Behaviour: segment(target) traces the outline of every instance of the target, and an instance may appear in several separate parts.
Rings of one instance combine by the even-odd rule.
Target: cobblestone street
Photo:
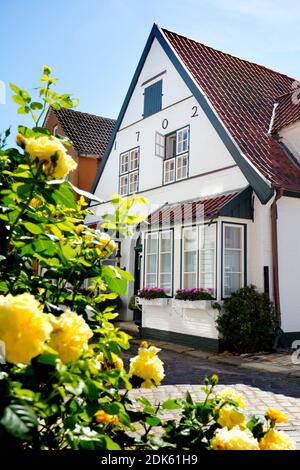
[[[226,386],[232,386],[244,395],[250,410],[262,416],[268,407],[275,407],[285,412],[289,419],[289,424],[278,427],[287,431],[296,442],[298,450],[300,447],[300,379],[254,370],[217,363],[201,357],[192,357],[184,352],[184,347],[176,346],[176,351],[164,349],[159,354],[165,365],[166,377],[161,386],[156,389],[144,389],[142,394],[155,403],[162,401],[169,398],[183,397],[187,389],[197,399],[202,399],[203,393],[199,385],[203,384],[203,380],[206,375],[210,376],[215,373],[219,374],[219,388]],[[133,345],[132,349],[123,356],[127,359],[136,353],[136,345]],[[139,392],[134,390],[134,394]]]

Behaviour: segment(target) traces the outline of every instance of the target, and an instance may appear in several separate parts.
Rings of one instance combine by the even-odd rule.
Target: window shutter
[[[143,114],[144,118],[149,116],[161,110],[162,106],[162,80],[161,80],[144,89],[144,112]]]

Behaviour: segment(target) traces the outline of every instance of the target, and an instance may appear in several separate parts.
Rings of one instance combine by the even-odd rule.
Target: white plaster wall
[[[212,309],[202,310],[174,306],[171,300],[167,306],[161,306],[143,305],[142,324],[143,327],[156,329],[190,335],[216,339],[218,338],[218,333],[215,325],[215,321],[217,316],[217,310]]]
[[[129,104],[121,124],[121,128],[125,127],[141,119],[143,114],[144,97],[143,93],[145,88],[162,79],[163,80],[162,101],[162,107],[164,108],[191,95],[189,90],[178,74],[175,68],[156,39],[155,38],[151,47],[144,65],[139,77]],[[144,85],[142,84],[151,79],[162,72],[166,72],[155,79],[150,81]]]
[[[278,240],[279,262],[279,275],[280,297],[282,320],[282,329],[286,332],[300,332],[300,304],[299,299],[300,281],[299,277],[300,255],[300,200],[296,198],[282,197],[278,202]]]
[[[291,125],[284,128],[279,131],[280,136],[289,149],[298,160],[300,163],[300,123],[298,120],[298,122],[291,124]]]

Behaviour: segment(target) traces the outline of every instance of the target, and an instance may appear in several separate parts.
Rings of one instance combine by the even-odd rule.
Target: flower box
[[[141,298],[137,297],[137,302],[139,305],[160,306],[165,306],[168,304],[169,298],[161,298],[149,299]]]
[[[210,300],[197,300],[193,301],[189,300],[182,300],[174,299],[173,302],[173,306],[176,308],[187,309],[185,308],[194,309],[207,310],[212,308],[212,301]]]

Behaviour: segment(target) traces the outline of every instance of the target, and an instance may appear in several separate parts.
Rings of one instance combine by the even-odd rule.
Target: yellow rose
[[[238,407],[242,408],[246,408],[246,405],[244,400],[242,396],[237,393],[234,389],[230,387],[227,387],[225,388],[216,394],[216,398],[221,399],[228,399],[233,401],[237,403]]]
[[[217,374],[213,374],[210,379],[210,381],[212,385],[216,385],[218,383],[219,379],[218,375]]]
[[[79,235],[83,232],[83,230],[87,229],[87,227],[85,225],[81,224],[80,224],[76,226],[75,229],[76,234]]]
[[[9,294],[6,296],[0,296],[0,340],[4,342],[6,359],[8,362],[29,364],[33,358],[42,353],[45,346],[45,342],[49,339],[52,328],[49,315],[43,313],[42,308],[38,301],[30,293],[25,293],[14,297]]]
[[[229,430],[228,428],[218,429],[210,442],[211,446],[214,450],[259,450],[259,445],[257,440],[253,437],[252,433],[248,430],[242,430],[237,426]]]
[[[270,429],[261,440],[259,444],[261,450],[295,450],[295,445],[291,438],[283,431],[278,431],[274,429]]]
[[[97,423],[111,424],[118,425],[119,423],[119,419],[117,416],[111,415],[102,410],[100,410],[95,413],[95,419]]]
[[[129,377],[136,376],[144,380],[141,386],[144,388],[151,388],[154,384],[158,386],[165,376],[163,363],[156,354],[161,350],[153,346],[150,347],[146,348],[141,347],[138,351],[138,355],[130,359],[130,364]]]
[[[60,317],[56,317],[53,323],[53,331],[48,345],[57,352],[64,363],[68,363],[78,359],[84,350],[86,350],[88,346],[88,341],[93,335],[92,331],[84,320],[82,316],[70,311],[65,311]]]
[[[66,149],[60,140],[55,137],[43,136],[36,138],[26,138],[18,133],[16,140],[18,145],[20,145],[30,156],[33,161],[37,159],[43,163],[43,170],[45,174],[49,175],[49,178],[55,178],[59,179],[62,178],[77,167],[77,164],[67,152]]]
[[[230,429],[238,425],[243,426],[245,422],[245,415],[232,405],[227,404],[223,406],[222,406],[219,411],[219,415],[217,421],[220,426],[229,428]]]
[[[265,414],[266,418],[274,422],[275,423],[288,423],[288,419],[286,415],[282,412],[279,410],[273,408],[269,408]]]
[[[109,361],[105,358],[103,353],[102,352],[97,356],[97,360],[102,363],[102,364],[106,370],[109,370],[115,368],[119,369],[123,369],[124,365],[123,361],[120,357],[113,353],[111,353],[112,359],[113,360]]]
[[[29,203],[30,206],[34,208],[37,208],[41,203],[41,201],[40,200],[36,198],[32,198]]]

